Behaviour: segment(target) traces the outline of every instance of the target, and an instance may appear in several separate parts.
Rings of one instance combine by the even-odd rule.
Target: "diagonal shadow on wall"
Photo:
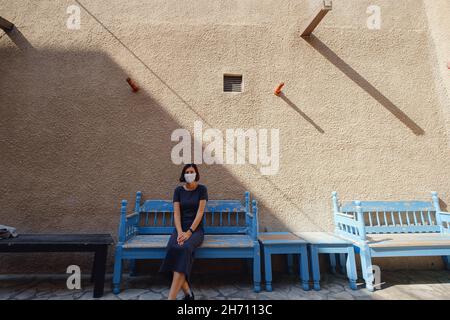
[[[22,33],[17,26],[14,26],[14,27],[11,31],[5,32],[4,36],[8,36],[13,43],[20,49],[24,51],[27,50],[33,50],[34,48],[31,44]]]
[[[319,132],[323,134],[325,131],[313,120],[305,113],[295,104],[282,92],[281,94],[280,92],[280,98],[284,101],[292,108],[298,113],[309,123]]]
[[[120,199],[128,199],[132,204],[136,190],[142,190],[145,198],[171,199],[181,167],[173,164],[170,158],[171,150],[174,144],[170,139],[171,133],[182,126],[167,113],[166,109],[144,90],[134,95],[125,80],[128,75],[104,52],[88,51],[22,50],[4,49],[0,51],[0,66],[2,70],[0,104],[0,148],[2,155],[0,162],[0,207],[0,222],[17,227],[19,233],[70,232],[92,233],[105,232],[117,235]],[[21,254],[2,257],[1,272],[12,273],[51,273],[57,271],[63,273],[69,264],[78,264],[84,269],[89,269],[91,261],[81,254]],[[210,187],[210,199],[242,198],[247,187],[224,166],[200,166],[203,182]],[[219,264],[206,261],[208,269],[233,269],[237,263],[228,260]],[[263,203],[259,200],[260,215],[273,215],[272,221],[286,228]],[[109,263],[111,268],[113,251],[111,249]],[[147,269],[145,262],[140,268]]]
[[[312,34],[310,37],[303,37],[303,39],[348,77],[371,96],[390,112],[416,135],[421,135],[425,134],[425,131],[388,98],[369,82],[348,64],[343,60],[331,49],[318,38]]]

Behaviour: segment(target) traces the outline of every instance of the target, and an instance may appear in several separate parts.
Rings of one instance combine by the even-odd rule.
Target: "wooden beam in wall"
[[[4,30],[6,32],[10,31],[14,28],[14,24],[5,19],[0,16],[0,28]]]
[[[312,33],[326,15],[328,12],[332,10],[332,1],[330,0],[324,0],[321,6],[317,8],[313,16],[306,22],[301,30],[303,30],[302,34],[300,35],[303,37],[311,36]]]

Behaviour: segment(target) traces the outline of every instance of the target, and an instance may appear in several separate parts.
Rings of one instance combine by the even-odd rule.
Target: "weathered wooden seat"
[[[426,233],[424,234],[375,234],[367,235],[367,245],[374,248],[383,247],[450,247],[450,236],[445,234],[437,233]]]
[[[206,234],[203,242],[199,248],[219,248],[223,247],[232,248],[232,247],[239,248],[250,248],[254,246],[253,241],[250,236],[246,235],[210,235]],[[137,235],[125,243],[123,247],[126,248],[166,248],[170,235]]]
[[[413,256],[442,256],[447,268],[450,269],[450,213],[441,210],[437,193],[432,191],[432,201],[355,201],[339,203],[337,193],[332,193],[335,224],[335,232],[340,235],[353,241],[356,251],[360,253],[362,272],[368,289],[373,291],[373,268],[371,258],[376,257]]]
[[[250,208],[250,194],[246,191],[244,203],[239,200],[208,200],[203,219],[203,224],[205,232],[205,237],[203,243],[195,252],[195,258],[241,258],[253,260],[254,291],[259,292],[261,284],[260,255],[260,250],[257,237],[258,231],[258,210],[256,200],[252,202],[252,212]],[[120,226],[119,227],[119,240],[116,246],[115,262],[113,280],[113,292],[116,294],[120,292],[120,286],[123,260],[128,260],[130,264],[130,272],[134,273],[135,259],[161,259],[165,257],[167,244],[174,229],[173,202],[168,200],[147,200],[141,205],[142,194],[138,191],[136,198],[134,212],[128,216],[126,212],[127,200],[122,201]]]

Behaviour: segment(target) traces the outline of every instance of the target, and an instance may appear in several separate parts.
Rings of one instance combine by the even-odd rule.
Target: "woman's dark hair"
[[[195,170],[196,174],[195,181],[199,181],[200,177],[200,175],[196,164],[187,164],[183,167],[179,181],[182,182],[186,182],[184,176],[185,173],[187,169],[192,167]]]

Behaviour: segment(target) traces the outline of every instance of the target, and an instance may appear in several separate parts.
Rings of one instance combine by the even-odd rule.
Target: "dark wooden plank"
[[[96,245],[103,244],[107,245],[115,243],[110,234],[19,234],[19,236],[15,238],[4,239],[0,240],[0,246],[4,246],[24,244],[41,245],[52,245],[75,244]]]
[[[306,37],[311,36],[312,33],[327,14],[328,12],[332,10],[332,2],[330,1],[324,1],[320,7],[316,9],[316,11],[312,17],[307,21],[305,23],[302,28],[303,31],[301,35],[302,37]]]
[[[0,28],[4,30],[6,33],[6,31],[10,31],[14,28],[14,24],[5,19],[0,16]]]

